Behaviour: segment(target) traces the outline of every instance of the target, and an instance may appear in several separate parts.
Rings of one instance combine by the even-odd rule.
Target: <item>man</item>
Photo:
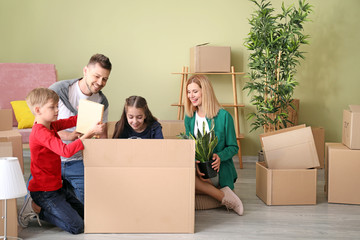
[[[112,67],[110,60],[105,56],[101,54],[95,54],[90,59],[88,64],[83,68],[83,77],[78,79],[60,81],[53,84],[49,88],[55,91],[59,96],[59,108],[58,119],[68,118],[71,116],[77,115],[77,110],[80,99],[85,99],[103,104],[104,106],[103,123],[108,122],[108,101],[106,97],[101,91],[105,86],[108,80]],[[84,204],[84,167],[83,163],[82,152],[80,151],[69,158],[61,157],[62,167],[61,171],[64,188],[79,199],[82,204]],[[31,219],[37,218],[40,226],[39,215],[41,208],[33,202],[29,194],[28,194],[25,199],[24,203],[19,213],[18,220],[19,224],[23,227],[27,227]],[[63,142],[67,144],[79,138],[80,134],[76,132],[75,127],[61,131],[58,132],[58,133]],[[101,138],[107,138],[107,127],[105,127],[103,132],[98,136]]]
[[[109,105],[106,97],[101,91],[107,82],[111,71],[112,65],[109,59],[105,56],[101,54],[95,54],[90,59],[88,64],[83,68],[83,77],[79,79],[59,81],[50,86],[49,88],[55,91],[59,96],[59,112],[58,119],[62,119],[77,115],[77,109],[80,99],[85,99],[103,104],[104,104],[103,122],[108,122],[108,107]],[[69,158],[61,158],[62,162],[62,177],[65,185],[72,190],[73,190],[77,198],[84,204],[84,167],[83,163],[82,152],[80,151]],[[75,128],[68,129],[58,132],[59,135],[63,142],[67,144],[77,139],[80,134],[75,131]],[[107,128],[105,128],[103,133],[98,137],[103,138],[107,138]]]

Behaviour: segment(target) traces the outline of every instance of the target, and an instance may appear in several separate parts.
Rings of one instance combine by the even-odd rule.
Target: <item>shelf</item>
[[[243,104],[237,104],[225,103],[220,105],[223,107],[245,107],[245,105]],[[181,104],[173,103],[175,104],[171,104],[171,106],[183,107],[185,105]]]
[[[171,74],[188,74],[195,75],[193,74],[206,75],[243,75],[246,73],[242,72],[218,72],[220,73],[210,72],[203,73],[197,72],[176,72]]]

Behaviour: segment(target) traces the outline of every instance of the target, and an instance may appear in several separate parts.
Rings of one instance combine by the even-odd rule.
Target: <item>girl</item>
[[[116,123],[113,138],[132,138],[155,139],[163,139],[162,128],[160,124],[157,120],[152,114],[148,107],[146,100],[140,96],[132,96],[126,99],[122,115],[119,121]]]
[[[210,179],[203,179],[204,174],[199,171],[197,166],[195,181],[195,189],[197,193],[208,195],[218,200],[229,209],[233,209],[238,215],[243,215],[243,206],[241,201],[238,197],[232,190],[234,187],[234,183],[237,179],[237,175],[232,158],[238,152],[238,148],[233,120],[230,114],[222,108],[217,99],[211,84],[206,75],[194,75],[189,78],[186,85],[187,97],[184,102],[186,115],[184,120],[187,136],[190,133],[196,137],[197,129],[203,129],[203,124],[208,132],[213,118],[215,126],[215,134],[218,138],[218,143],[214,150],[213,158],[214,162],[212,166],[218,173],[217,177]]]

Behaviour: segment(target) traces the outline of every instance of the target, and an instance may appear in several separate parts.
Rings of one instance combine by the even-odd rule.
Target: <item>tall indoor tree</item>
[[[301,44],[308,44],[307,40],[310,36],[303,34],[303,26],[304,22],[309,21],[308,15],[312,12],[312,6],[308,4],[305,0],[299,0],[298,7],[293,6],[285,7],[283,2],[279,13],[275,15],[275,10],[272,6],[270,1],[266,0],[249,0],[256,5],[256,9],[249,20],[251,27],[250,32],[245,41],[245,45],[250,52],[249,61],[248,65],[250,70],[249,75],[249,80],[245,85],[244,89],[249,90],[248,94],[251,95],[251,102],[256,108],[256,112],[250,113],[247,119],[252,119],[251,127],[251,131],[263,127],[265,132],[273,131],[287,126],[292,122],[288,120],[288,111],[289,107],[295,109],[292,103],[294,90],[298,83],[295,79],[296,68],[299,64],[299,60],[304,58],[304,53],[300,49]]]

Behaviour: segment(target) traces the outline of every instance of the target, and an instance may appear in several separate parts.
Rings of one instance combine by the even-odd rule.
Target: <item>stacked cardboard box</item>
[[[200,45],[194,47],[190,49],[190,72],[197,73],[197,72],[201,73],[210,72],[230,72],[231,64],[231,47],[215,46],[211,46],[204,44]]]
[[[360,180],[360,105],[350,105],[350,110],[343,110],[342,143],[326,143],[326,147],[325,157],[326,161],[325,168],[325,191],[327,194],[329,203],[360,204],[360,194],[359,190]]]
[[[23,152],[22,139],[21,135],[18,131],[18,130],[12,128],[12,111],[9,109],[0,109],[0,142],[11,142],[12,146],[13,156],[18,158],[22,171],[24,171],[23,162]]]
[[[17,216],[17,210],[16,199],[9,199],[11,200],[7,200],[7,235],[13,237],[17,237],[18,233]],[[12,143],[10,142],[0,142],[0,157],[12,157],[13,150],[12,149]],[[0,200],[0,236],[4,236],[4,219],[3,217],[5,213],[4,210],[4,200]]]
[[[265,157],[265,163],[258,162],[256,165],[256,195],[268,205],[293,205],[316,204],[316,194],[317,172],[315,168],[320,166],[311,127],[305,127],[305,125],[300,125],[273,132],[260,135],[261,142]]]

